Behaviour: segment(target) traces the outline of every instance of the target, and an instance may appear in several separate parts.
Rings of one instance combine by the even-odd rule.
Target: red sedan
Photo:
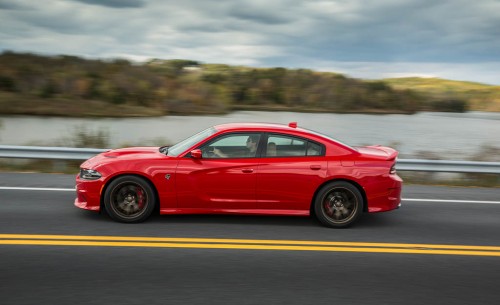
[[[402,181],[396,173],[395,165],[398,153],[394,149],[380,146],[351,147],[322,134],[298,127],[295,122],[288,125],[247,123],[243,124],[224,124],[209,128],[171,147],[140,147],[111,150],[98,155],[84,162],[76,179],[77,197],[74,204],[80,208],[97,211],[105,209],[112,219],[122,222],[140,222],[148,218],[156,208],[162,214],[222,214],[315,216],[322,224],[332,227],[345,227],[357,220],[362,212],[381,212],[395,209],[400,206]]]

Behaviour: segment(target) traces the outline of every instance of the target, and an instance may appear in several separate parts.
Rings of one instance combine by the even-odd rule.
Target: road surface
[[[194,215],[164,216],[155,215],[149,221],[139,224],[123,224],[114,222],[105,215],[74,208],[74,176],[68,175],[0,173],[0,304],[405,304],[496,304],[500,302],[500,189],[405,186],[403,194],[404,200],[401,209],[387,213],[364,215],[356,225],[347,229],[331,229],[323,227],[313,218]]]

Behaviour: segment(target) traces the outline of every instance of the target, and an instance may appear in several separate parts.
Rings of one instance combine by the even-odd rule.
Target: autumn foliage
[[[213,64],[204,64],[189,60],[153,60],[140,64],[121,59],[106,60],[86,59],[73,56],[46,56],[5,52],[0,55],[0,112],[23,114],[115,116],[142,116],[176,114],[221,113],[239,109],[250,110],[273,110],[339,112],[412,113],[422,108],[422,97],[410,90],[397,90],[383,82],[363,81],[346,77],[340,74],[319,72],[302,69],[266,68],[255,68]]]

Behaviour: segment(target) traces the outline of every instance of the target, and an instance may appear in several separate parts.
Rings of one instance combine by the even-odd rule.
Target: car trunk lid
[[[362,154],[367,156],[379,158],[385,160],[395,160],[398,155],[398,152],[394,149],[387,147],[379,145],[374,145],[370,146],[356,147],[357,151]]]

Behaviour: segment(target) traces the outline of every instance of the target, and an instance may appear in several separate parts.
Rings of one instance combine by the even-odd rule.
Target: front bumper
[[[104,184],[101,180],[84,180],[77,176],[76,179],[76,198],[74,202],[74,205],[79,208],[89,210],[96,211],[100,211],[100,200],[102,188]]]

